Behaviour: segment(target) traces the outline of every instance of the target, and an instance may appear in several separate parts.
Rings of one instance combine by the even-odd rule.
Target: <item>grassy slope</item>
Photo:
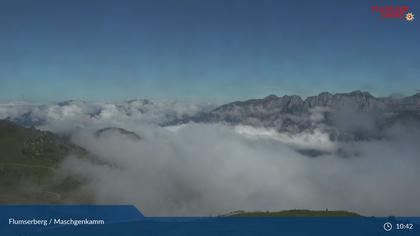
[[[360,215],[356,213],[345,211],[327,211],[301,210],[285,210],[287,211],[269,212],[245,212],[241,211],[235,212],[228,214],[228,216],[237,217],[359,217]]]
[[[21,127],[8,121],[0,120],[0,203],[50,203],[73,202],[89,202],[88,198],[75,194],[75,190],[80,186],[80,181],[74,178],[68,178],[60,179],[52,178],[60,161],[72,154],[74,154],[80,157],[87,156],[87,152],[83,149],[73,144],[67,140],[51,133],[28,128]]]

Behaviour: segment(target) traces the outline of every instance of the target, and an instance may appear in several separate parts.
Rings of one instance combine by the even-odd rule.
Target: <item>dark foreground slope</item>
[[[287,211],[267,212],[260,212],[262,211],[255,212],[251,212],[239,211],[228,214],[228,216],[237,217],[359,217],[360,215],[356,213],[345,211],[332,211],[324,210],[326,211],[306,210],[285,210]]]
[[[25,128],[17,125],[9,121],[0,120],[0,203],[5,204],[9,203],[13,204],[22,203],[77,203],[90,202],[90,198],[79,193],[78,189],[81,185],[81,180],[74,177],[65,177],[60,175],[57,170],[60,162],[65,158],[87,158],[88,154],[85,150],[73,144],[66,139],[55,135],[49,132],[40,131],[32,128]]]

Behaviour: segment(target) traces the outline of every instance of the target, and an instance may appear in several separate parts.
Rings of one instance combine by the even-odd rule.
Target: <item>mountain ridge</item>
[[[91,198],[83,193],[77,192],[82,185],[81,179],[76,176],[60,176],[57,171],[61,162],[66,158],[78,158],[89,159],[89,153],[83,148],[74,144],[66,138],[57,135],[47,131],[42,131],[32,128],[26,128],[6,120],[0,120],[0,187],[2,190],[0,193],[0,203],[31,204],[38,203],[86,203],[91,202]]]
[[[355,139],[376,138],[384,135],[379,133],[387,126],[400,122],[405,122],[410,119],[420,123],[420,93],[400,98],[384,97],[376,97],[367,92],[357,90],[347,93],[335,93],[323,92],[315,96],[310,96],[304,99],[296,95],[286,95],[282,96],[270,95],[260,99],[253,99],[228,103],[209,111],[200,112],[194,115],[175,120],[164,125],[170,126],[192,122],[197,123],[225,123],[233,125],[245,125],[274,128],[280,132],[296,133],[318,129],[322,129],[330,134],[332,139],[338,138],[343,139]]]
[[[377,97],[365,91],[356,90],[348,93],[338,93],[322,92],[317,95],[304,98],[297,95],[287,95],[279,96],[271,94],[263,98],[240,101],[236,101],[218,106],[202,106],[189,104],[183,105],[172,102],[158,103],[145,99],[128,100],[121,103],[89,103],[78,100],[71,100],[49,105],[18,107],[7,105],[0,107],[0,118],[11,120],[27,127],[39,127],[51,121],[58,121],[68,119],[74,121],[74,119],[91,120],[95,123],[99,120],[110,120],[118,116],[120,119],[132,122],[142,122],[164,126],[170,126],[183,124],[191,122],[198,123],[225,123],[234,125],[238,124],[274,128],[281,132],[290,132],[295,133],[320,127],[316,123],[321,123],[333,129],[338,125],[357,123],[367,119],[375,119],[374,124],[379,126],[390,123],[410,117],[416,120],[420,119],[420,93],[403,97],[399,96]],[[368,126],[368,124],[363,124],[358,129]],[[356,118],[345,121],[344,120],[350,117]]]

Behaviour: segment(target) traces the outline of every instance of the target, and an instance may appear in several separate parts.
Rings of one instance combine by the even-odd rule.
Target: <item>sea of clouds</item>
[[[146,215],[174,216],[218,215],[238,210],[253,210],[270,211],[293,209],[323,209],[352,211],[365,215],[420,215],[418,180],[420,176],[420,127],[418,123],[395,123],[381,131],[387,138],[343,142],[330,139],[329,133],[325,132],[323,121],[324,108],[316,109],[311,116],[315,128],[297,133],[278,132],[275,128],[239,125],[190,123],[173,126],[161,126],[167,121],[209,109],[209,105],[182,104],[174,102],[151,102],[144,99],[116,104],[106,103],[89,103],[77,101],[45,105],[23,104],[0,104],[0,119],[9,119],[36,124],[37,128],[70,136],[73,142],[85,148],[102,162],[97,162],[69,157],[60,165],[60,175],[82,175],[86,180],[85,189],[93,192],[97,203],[111,204],[120,203],[134,204]],[[108,127],[118,127],[136,133],[140,139],[118,132],[109,132],[98,136],[96,131]],[[342,124],[352,130],[351,121],[355,120],[368,128],[370,118],[355,119],[353,114],[351,119],[344,122],[349,116],[344,116]],[[321,155],[311,157],[300,153],[302,149],[320,150]],[[344,150],[351,155],[341,156],[338,150]]]

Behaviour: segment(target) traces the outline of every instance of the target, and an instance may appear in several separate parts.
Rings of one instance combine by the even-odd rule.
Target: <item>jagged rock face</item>
[[[386,101],[387,105],[391,107],[395,110],[402,111],[415,111],[420,112],[420,93],[416,93],[418,94],[412,96],[400,98],[401,99],[390,99]]]
[[[370,94],[366,92],[355,91],[350,93],[343,93],[331,94],[326,92],[322,93],[317,96],[308,97],[305,101],[305,105],[310,108],[319,106],[324,107],[328,107],[336,109],[343,107],[351,107],[352,109],[363,110],[376,110],[385,109],[386,105],[382,100],[374,97]]]
[[[263,99],[257,99],[240,102],[235,102],[223,105],[209,112],[202,112],[183,121],[185,122],[189,121],[200,122],[218,122],[237,123],[255,125],[265,125],[274,124],[279,121],[279,115],[284,115],[284,118],[289,118],[296,120],[303,115],[307,115],[308,111],[304,106],[304,102],[298,95],[278,97],[274,95],[270,95]]]
[[[415,119],[420,119],[420,93],[410,97],[396,98],[376,98],[367,92],[355,91],[348,93],[341,93],[333,94],[326,92],[320,93],[319,95],[309,97],[304,100],[297,95],[279,97],[271,95],[264,98],[226,104],[208,112],[203,112],[178,122],[183,123],[191,121],[196,122],[207,122],[216,123],[223,122],[233,124],[239,124],[269,127],[274,127],[280,131],[295,132],[322,127],[330,132],[332,136],[339,136],[345,139],[363,138],[381,129],[381,127],[400,118],[402,113],[406,118],[408,114]],[[316,115],[321,116],[321,120],[315,120]]]

